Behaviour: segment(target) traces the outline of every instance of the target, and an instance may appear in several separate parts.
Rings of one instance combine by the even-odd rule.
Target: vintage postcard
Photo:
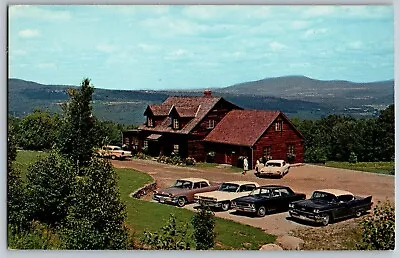
[[[394,73],[394,7],[389,5],[58,5],[8,5],[8,178],[7,213],[9,249],[142,250],[393,250],[395,217]]]

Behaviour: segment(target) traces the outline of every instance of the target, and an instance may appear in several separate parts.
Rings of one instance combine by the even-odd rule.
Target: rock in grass
[[[267,245],[263,245],[259,250],[266,251],[280,251],[284,249],[280,246],[275,244],[265,244]]]
[[[277,243],[284,249],[287,250],[301,250],[304,244],[304,242],[302,239],[292,236],[285,235],[279,237],[276,242]]]

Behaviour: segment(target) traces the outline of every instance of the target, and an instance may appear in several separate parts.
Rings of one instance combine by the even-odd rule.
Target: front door
[[[232,164],[232,153],[230,152],[226,152],[225,155],[225,163],[228,164]]]

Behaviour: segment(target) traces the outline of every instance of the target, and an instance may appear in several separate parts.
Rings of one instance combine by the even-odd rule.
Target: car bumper
[[[174,197],[170,197],[158,195],[153,195],[153,198],[151,199],[158,201],[160,203],[169,203],[176,204],[178,200],[178,198]]]
[[[303,212],[295,210],[289,210],[289,215],[292,217],[302,220],[309,221],[313,222],[320,223],[323,221],[323,217],[321,215],[317,214],[310,213],[306,212]]]
[[[221,207],[221,203],[220,202],[207,200],[197,199],[196,202],[197,203],[203,206],[216,207]]]
[[[251,207],[239,207],[237,206],[233,208],[237,211],[243,212],[254,213],[256,212],[256,209]]]

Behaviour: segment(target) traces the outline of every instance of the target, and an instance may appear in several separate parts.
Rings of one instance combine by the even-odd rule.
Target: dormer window
[[[147,126],[150,127],[154,127],[154,123],[153,118],[148,116],[147,119]]]
[[[206,128],[210,129],[213,129],[215,126],[215,120],[210,119],[208,122],[208,127]]]
[[[173,129],[179,129],[180,123],[179,125],[179,120],[177,118],[173,118],[172,121],[172,125]]]
[[[275,131],[282,131],[283,125],[283,121],[279,120],[280,121],[276,121],[275,126]]]

